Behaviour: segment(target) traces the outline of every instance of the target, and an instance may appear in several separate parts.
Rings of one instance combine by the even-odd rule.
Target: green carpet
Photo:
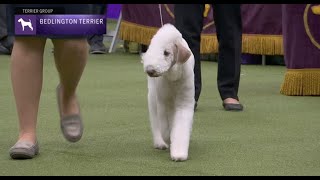
[[[189,161],[178,163],[170,161],[169,151],[153,150],[147,107],[147,88],[146,79],[138,54],[125,54],[120,51],[113,54],[99,55],[91,55],[79,87],[79,99],[81,103],[85,128],[83,138],[77,143],[68,143],[63,137],[60,131],[57,106],[55,96],[55,88],[58,82],[58,78],[51,52],[52,46],[49,42],[45,52],[44,71],[44,81],[38,120],[38,135],[40,146],[40,154],[36,159],[19,161],[10,159],[8,151],[18,138],[18,123],[15,105],[11,87],[10,72],[10,61],[8,56],[0,56],[0,176],[31,175],[115,175],[123,176],[140,175],[186,175],[197,176],[208,175],[212,176],[241,175],[320,175],[320,97],[294,97],[284,96],[279,93],[285,70],[284,66],[243,65],[239,93],[241,100],[245,107],[244,112],[227,112],[222,109],[221,101],[217,90],[216,81],[217,64],[213,62],[202,61],[203,88],[195,118],[190,146]]]

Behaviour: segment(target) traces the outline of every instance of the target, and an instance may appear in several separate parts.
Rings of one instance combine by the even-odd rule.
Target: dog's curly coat
[[[171,159],[175,161],[183,161],[188,159],[188,153],[193,121],[195,100],[194,99],[194,57],[187,43],[182,37],[181,33],[171,24],[166,24],[159,29],[152,39],[148,49],[145,54],[142,55],[142,61],[144,70],[148,75],[148,100],[149,116],[153,135],[154,147],[158,149],[166,149],[170,147],[170,151]]]

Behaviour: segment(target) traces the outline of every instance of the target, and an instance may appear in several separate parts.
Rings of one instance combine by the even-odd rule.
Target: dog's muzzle
[[[146,67],[146,73],[151,77],[158,77],[159,75],[159,73],[158,75],[156,70],[155,70],[153,66],[149,65]]]

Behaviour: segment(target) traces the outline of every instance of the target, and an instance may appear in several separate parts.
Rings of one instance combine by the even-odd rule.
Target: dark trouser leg
[[[89,44],[91,48],[90,47],[90,52],[93,53],[104,53],[106,52],[106,48],[103,43],[104,36],[102,35],[92,35],[87,38]],[[101,15],[105,14],[105,13],[107,9],[106,4],[91,4],[91,13],[94,14],[101,14]]]
[[[7,30],[6,5],[7,4],[0,4],[0,53],[9,54],[11,54],[12,49],[14,40],[14,37],[10,36],[8,36]]]
[[[240,78],[241,62],[241,56],[242,34],[242,24],[240,4],[213,4],[214,19],[216,26],[217,33],[217,37],[219,42],[219,49],[218,72],[218,87],[220,95],[223,100],[227,98],[233,98],[238,100],[238,91]]]
[[[201,35],[203,24],[203,18],[204,4],[175,4],[174,12],[175,18],[175,24],[176,28],[180,31],[183,37],[187,42],[190,48],[194,55],[195,59],[195,65],[194,69],[195,77],[195,98],[196,102],[197,102],[200,96],[202,83],[201,79],[201,75],[200,52],[200,47]]]
[[[7,31],[6,20],[7,22],[6,17],[6,5],[4,4],[0,4],[0,40],[1,40],[7,36]]]

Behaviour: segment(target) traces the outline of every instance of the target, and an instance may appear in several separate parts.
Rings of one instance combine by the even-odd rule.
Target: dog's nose
[[[146,67],[146,73],[151,77],[155,77],[156,73],[155,69],[151,66],[150,65]]]

